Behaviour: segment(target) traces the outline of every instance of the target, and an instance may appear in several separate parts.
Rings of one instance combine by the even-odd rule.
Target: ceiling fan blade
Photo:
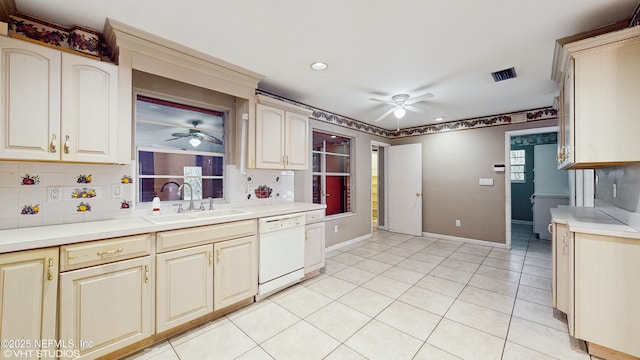
[[[216,144],[221,145],[223,144],[222,140],[221,140],[218,138],[204,133],[200,133],[199,136],[202,140]]]
[[[431,93],[425,93],[425,94],[412,98],[408,99],[405,103],[405,105],[409,105],[426,100],[434,97],[435,96]]]
[[[379,99],[371,98],[369,100],[377,102],[379,102],[387,104],[393,105],[395,106],[396,104],[392,101],[383,100]]]
[[[174,133],[172,134],[171,135],[177,138],[184,137],[188,137],[192,135],[189,133]]]
[[[395,109],[395,107],[388,110],[376,119],[375,118],[374,122],[378,122],[382,120],[392,113]]]
[[[405,110],[406,109],[409,111],[417,113],[424,113],[428,112],[426,110],[416,106],[412,105],[407,105],[409,106],[405,106]]]
[[[167,139],[164,141],[169,141],[176,140],[180,139],[180,137],[173,137],[175,138]]]

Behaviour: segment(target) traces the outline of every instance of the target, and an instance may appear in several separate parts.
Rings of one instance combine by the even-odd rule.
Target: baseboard
[[[360,242],[361,241],[366,240],[372,237],[372,234],[366,234],[368,235],[360,236],[360,237],[345,241],[325,248],[325,252],[329,252],[335,250],[337,250],[343,247]]]
[[[498,248],[507,248],[507,245],[503,243],[496,243],[483,240],[472,239],[454,236],[449,235],[437,234],[433,233],[423,232],[423,237],[430,237],[439,239],[448,240],[459,241],[474,244],[485,246],[490,246]]]
[[[521,220],[516,220],[512,219],[511,222],[512,224],[529,225],[533,226],[533,221]]]

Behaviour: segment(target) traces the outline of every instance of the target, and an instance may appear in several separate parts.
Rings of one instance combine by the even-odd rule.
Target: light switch
[[[494,185],[494,181],[493,178],[480,178],[479,181],[479,185],[482,186],[492,186]]]

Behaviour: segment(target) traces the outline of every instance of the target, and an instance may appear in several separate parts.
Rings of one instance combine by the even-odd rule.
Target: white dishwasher
[[[300,281],[304,275],[305,218],[305,213],[296,213],[259,219],[259,281],[257,301],[283,288]]]

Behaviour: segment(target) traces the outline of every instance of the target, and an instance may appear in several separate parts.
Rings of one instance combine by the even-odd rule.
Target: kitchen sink
[[[187,222],[204,219],[213,219],[243,214],[247,214],[250,212],[236,209],[218,209],[220,210],[215,210],[191,212],[180,213],[164,215],[151,216],[145,217],[146,220],[154,224],[163,224]]]
[[[197,212],[189,213],[188,215],[198,218],[210,218],[225,217],[243,214],[248,214],[249,212],[241,210],[235,209],[220,209],[218,210],[213,210]]]

